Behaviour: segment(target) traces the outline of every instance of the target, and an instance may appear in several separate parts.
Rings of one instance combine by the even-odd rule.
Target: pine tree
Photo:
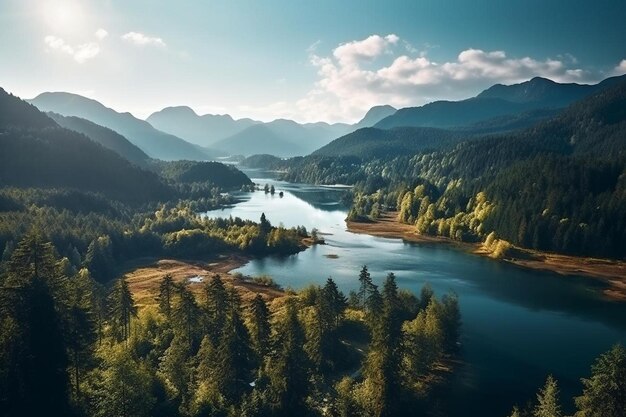
[[[83,268],[78,273],[72,280],[69,290],[68,316],[66,333],[68,342],[67,344],[73,369],[75,397],[79,403],[81,399],[81,373],[84,369],[87,362],[91,356],[92,350],[92,346],[97,337],[97,325],[94,310],[94,283],[87,269]]]
[[[270,316],[270,313],[266,303],[261,295],[257,293],[250,306],[249,326],[252,345],[257,357],[257,361],[261,362],[268,352],[270,344],[271,329],[269,320]]]
[[[537,404],[533,411],[533,417],[562,417],[561,407],[559,401],[559,391],[557,381],[550,375],[548,377],[544,386],[537,395]]]
[[[359,274],[359,283],[360,283],[359,287],[358,296],[361,308],[365,308],[367,300],[371,293],[373,288],[373,285],[370,274],[368,270],[366,265],[364,265],[361,270]]]
[[[449,353],[455,352],[458,348],[458,344],[460,336],[461,322],[461,315],[459,305],[458,296],[454,293],[443,295],[441,305],[441,324],[443,335],[443,343],[445,351]]]
[[[198,341],[197,335],[199,331],[200,314],[200,310],[193,295],[186,285],[181,285],[177,287],[178,298],[172,309],[172,322],[175,332],[184,332],[184,339],[188,344],[190,352]]]
[[[338,328],[340,321],[347,306],[347,301],[344,295],[339,290],[336,284],[332,278],[328,278],[326,283],[321,292],[322,304],[326,307],[327,305],[328,312],[333,328]]]
[[[306,406],[305,402],[309,389],[309,371],[307,357],[302,347],[305,341],[304,332],[298,318],[294,300],[290,299],[286,303],[284,314],[277,324],[276,330],[273,335],[272,345],[273,349],[265,366],[265,374],[269,380],[268,395],[269,404],[277,416],[290,416],[306,414]]]
[[[112,416],[127,417],[148,417],[154,414],[152,409],[155,403],[155,399],[151,391],[152,378],[145,365],[132,356],[131,351],[120,344],[104,348],[101,354],[103,361],[102,370],[97,373],[96,379],[99,385],[96,394],[93,415],[97,417],[108,417]]]
[[[220,276],[215,274],[210,282],[205,285],[205,295],[206,299],[204,308],[206,312],[205,330],[210,336],[215,345],[218,341],[220,335],[224,328],[227,317],[227,311],[229,302],[227,290]]]
[[[361,388],[361,398],[365,399],[365,411],[371,415],[378,417],[395,415],[396,408],[399,404],[393,399],[401,393],[402,387],[400,383],[401,379],[402,354],[401,347],[402,338],[399,300],[395,280],[395,275],[390,273],[385,281],[383,289],[383,297],[377,302],[380,306],[376,308],[370,307],[371,314],[376,314],[371,320],[372,338],[366,359],[363,373],[365,378]],[[377,289],[374,294],[378,294]]]
[[[166,274],[163,278],[160,284],[159,289],[159,294],[158,299],[159,305],[159,309],[161,313],[165,315],[167,319],[171,319],[171,311],[175,288],[175,284],[171,275],[172,274]]]
[[[130,329],[131,317],[136,316],[137,310],[126,279],[122,277],[116,281],[109,296],[110,314],[110,320],[115,338],[119,341],[126,341],[130,335]]]
[[[620,345],[616,345],[611,349],[600,356],[596,361],[592,367],[592,377],[582,379],[583,387],[583,395],[575,399],[576,405],[579,411],[574,415],[577,417],[617,417],[626,415],[626,349]]]
[[[68,360],[63,330],[66,311],[65,296],[66,278],[60,275],[56,265],[54,246],[44,240],[40,233],[28,233],[13,252],[0,292],[0,325],[3,333],[0,337],[0,389],[3,397],[3,410],[7,416],[69,415],[68,391],[69,379],[67,374]]]

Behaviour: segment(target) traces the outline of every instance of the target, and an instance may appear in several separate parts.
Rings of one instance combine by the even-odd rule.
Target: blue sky
[[[44,91],[69,91],[92,97],[119,111],[129,111],[141,118],[169,105],[189,105],[199,113],[229,113],[236,117],[251,117],[265,120],[286,117],[301,121],[357,121],[372,104],[391,104],[399,107],[423,104],[432,100],[466,98],[497,82],[514,83],[539,75],[565,82],[594,82],[626,71],[626,7],[623,1],[480,0],[466,1],[421,0],[394,1],[338,0],[305,1],[119,0],[1,0],[0,5],[0,87],[28,99]]]

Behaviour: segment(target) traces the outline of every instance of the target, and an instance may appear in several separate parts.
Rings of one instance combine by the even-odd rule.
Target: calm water
[[[617,342],[626,342],[626,305],[603,300],[600,296],[602,285],[590,279],[529,271],[462,252],[445,246],[406,243],[400,240],[374,237],[346,232],[344,220],[348,210],[339,203],[342,189],[287,183],[271,179],[271,172],[247,171],[255,183],[275,185],[277,192],[275,196],[265,195],[262,191],[244,195],[244,200],[230,208],[208,212],[210,216],[235,216],[258,221],[262,212],[274,225],[316,227],[323,233],[327,243],[286,258],[268,258],[251,261],[237,271],[250,275],[270,274],[280,285],[301,288],[312,283],[321,284],[331,275],[344,291],[356,288],[358,272],[363,264],[367,265],[375,282],[380,284],[388,272],[395,272],[400,287],[418,293],[424,283],[429,283],[439,296],[451,290],[459,295],[463,322],[462,357],[464,364],[457,371],[442,397],[444,414],[451,417],[464,416],[506,417],[515,403],[522,405],[532,398],[550,372],[559,380],[566,411],[570,412],[573,406],[571,396],[581,393],[579,378],[588,375],[594,358]],[[284,191],[284,198],[278,197],[278,191]],[[337,260],[326,255],[337,255]]]

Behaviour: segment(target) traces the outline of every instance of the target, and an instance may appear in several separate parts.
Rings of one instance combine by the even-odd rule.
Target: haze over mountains
[[[261,122],[250,119],[241,119],[235,120],[229,115],[218,115],[206,114],[201,116],[196,114],[194,110],[186,106],[174,106],[165,108],[150,115],[146,120],[148,122],[157,129],[182,137],[196,144],[207,147],[211,147],[220,140],[240,132],[250,126],[261,123]]]
[[[279,119],[266,123],[249,119],[234,120],[230,115],[198,115],[191,109],[187,107],[170,107],[150,115],[147,120],[155,127],[161,130],[187,139],[196,144],[207,147],[228,154],[240,154],[249,155],[257,153],[269,153],[281,156],[305,155],[324,145],[332,140],[357,128],[343,123],[329,124],[325,122],[301,124],[285,119]],[[378,121],[388,114],[381,114],[380,118],[373,118],[370,125]]]
[[[474,97],[459,101],[438,101],[421,106],[398,109],[385,105],[372,107],[359,122],[351,125],[343,123],[328,124],[324,122],[300,124],[291,120],[279,119],[267,123],[250,119],[234,119],[229,115],[199,115],[187,106],[168,107],[149,116],[146,121],[138,119],[128,113],[119,113],[94,100],[70,93],[42,93],[30,102],[42,110],[57,113],[51,116],[61,125],[85,134],[140,166],[145,156],[165,160],[208,160],[219,156],[268,154],[284,157],[307,155],[314,152],[319,155],[337,152],[343,155],[361,155],[366,150],[388,154],[421,150],[425,147],[436,148],[443,144],[461,140],[469,135],[496,133],[522,129],[555,115],[562,109],[574,102],[611,86],[623,77],[609,78],[595,85],[561,84],[544,78],[536,77],[528,81],[511,85],[496,84]],[[458,133],[441,132],[441,143],[437,142],[435,131],[422,128],[448,129]],[[119,138],[128,140],[137,149],[132,149]],[[386,145],[394,149],[383,150]]]

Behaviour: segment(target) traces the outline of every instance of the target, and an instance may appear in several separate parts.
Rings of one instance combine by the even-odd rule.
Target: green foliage
[[[127,282],[124,278],[119,278],[115,283],[109,296],[110,314],[110,322],[114,338],[119,342],[127,340],[130,334],[131,317],[136,316],[137,310]]]
[[[309,391],[309,372],[308,359],[303,348],[305,341],[305,334],[297,315],[295,301],[290,299],[285,306],[285,310],[276,324],[276,329],[272,337],[273,350],[269,356],[264,367],[264,373],[268,381],[268,399],[270,408],[275,415],[282,416],[288,416],[296,414],[306,414],[306,398]]]
[[[152,394],[151,389],[152,376],[146,364],[134,357],[132,353],[122,344],[118,344],[101,349],[101,367],[96,369],[92,375],[93,407],[93,415],[102,417],[114,415],[128,417],[147,417],[152,415],[152,409],[155,403],[155,398]]]
[[[559,401],[559,391],[557,381],[550,375],[549,375],[544,386],[537,395],[537,404],[533,412],[534,417],[562,417],[561,407]]]
[[[582,379],[583,387],[583,394],[575,399],[578,410],[576,417],[614,417],[626,415],[626,349],[620,345],[616,345],[610,350],[599,357],[592,367],[592,373],[591,377]]]

